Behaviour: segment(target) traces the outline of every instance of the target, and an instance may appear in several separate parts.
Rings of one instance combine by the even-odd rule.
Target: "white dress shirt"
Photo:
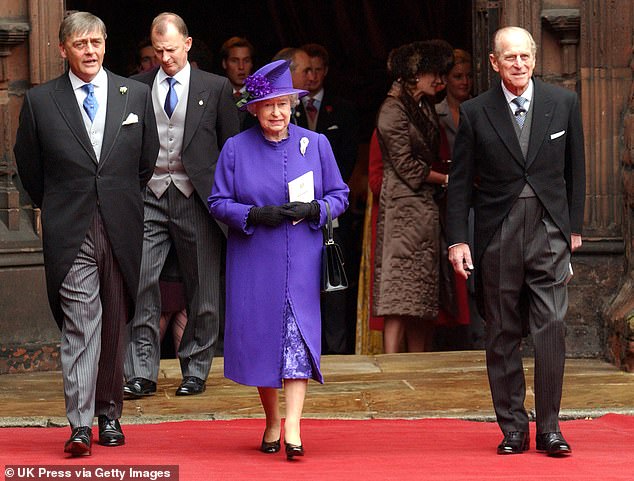
[[[176,80],[176,82],[173,87],[176,92],[178,102],[180,102],[185,90],[189,86],[191,69],[189,62],[188,61],[183,68],[172,77]],[[170,77],[170,76],[165,73],[162,68],[159,68],[156,79],[158,90],[158,94],[161,105],[164,105],[169,89],[169,83],[165,80]]]

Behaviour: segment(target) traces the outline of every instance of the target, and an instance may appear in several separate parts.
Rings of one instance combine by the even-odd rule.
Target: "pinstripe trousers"
[[[125,349],[125,322],[127,318],[127,296],[123,277],[115,258],[100,214],[96,213],[78,254],[59,291],[64,318],[62,329],[61,356],[63,379],[67,416],[71,427],[91,426],[95,416],[104,414],[112,419],[120,419],[123,405],[123,360]]]
[[[570,257],[568,245],[562,233],[552,221],[536,197],[518,199],[494,236],[483,255],[481,264],[484,308],[487,327],[486,352],[488,378],[497,419],[503,433],[514,431],[528,432],[529,419],[524,405],[526,388],[520,347],[523,321],[527,316],[534,345],[535,365],[534,380],[536,427],[538,433],[559,431],[558,417],[561,402],[565,357],[565,331],[564,318],[568,307],[567,282]],[[523,295],[527,301],[526,309],[521,308]]]
[[[159,324],[161,308],[159,277],[171,246],[175,249],[185,290],[188,319],[178,352],[182,375],[206,379],[210,371],[219,332],[219,307],[221,248],[223,240],[223,234],[195,192],[188,199],[172,183],[159,199],[146,187],[144,215],[144,238],[140,281],[135,316],[128,328],[129,339],[124,368],[126,380],[138,377],[157,382],[160,359],[160,333]]]

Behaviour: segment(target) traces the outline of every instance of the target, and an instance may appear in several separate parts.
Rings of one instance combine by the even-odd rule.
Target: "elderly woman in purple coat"
[[[343,213],[348,204],[348,188],[341,178],[331,147],[325,136],[290,124],[291,110],[306,91],[293,89],[288,61],[280,60],[268,64],[246,79],[246,93],[238,105],[256,117],[259,124],[228,140],[220,153],[209,203],[211,215],[228,226],[226,287],[227,293],[225,338],[224,342],[225,376],[241,384],[257,386],[266,418],[266,426],[260,448],[266,454],[280,451],[281,422],[277,389],[284,387],[286,406],[284,429],[285,452],[288,460],[304,454],[300,433],[300,421],[309,378],[324,383],[320,368],[321,337],[320,328],[320,274],[323,239],[321,229],[327,221],[326,202],[334,218]]]

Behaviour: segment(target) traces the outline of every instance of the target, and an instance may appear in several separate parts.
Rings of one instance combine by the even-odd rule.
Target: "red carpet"
[[[291,463],[286,461],[282,453],[267,455],[257,451],[263,428],[263,420],[196,421],[124,426],[127,442],[124,447],[110,448],[94,445],[92,457],[67,459],[61,450],[69,432],[69,428],[0,428],[1,465],[59,465],[65,468],[87,465],[179,465],[181,480],[237,481],[246,480],[360,480],[369,481],[402,480],[550,480],[601,481],[634,479],[634,417],[611,414],[593,420],[576,420],[562,423],[562,429],[575,454],[567,458],[553,459],[534,451],[534,425],[532,425],[531,450],[521,455],[497,456],[494,451],[501,437],[496,424],[444,419],[403,420],[304,420],[302,426],[306,456]]]

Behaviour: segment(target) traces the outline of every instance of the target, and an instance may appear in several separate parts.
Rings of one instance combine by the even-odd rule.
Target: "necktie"
[[[83,107],[92,123],[94,119],[98,108],[98,104],[95,96],[94,95],[94,85],[90,83],[82,85],[82,89],[86,92],[86,96],[83,103]]]
[[[318,111],[314,104],[315,100],[314,98],[309,98],[307,101],[305,109],[311,123],[314,122],[317,115]]]
[[[527,99],[523,97],[519,96],[511,100],[517,107],[514,114],[515,115],[515,119],[520,128],[524,128],[523,127],[527,110],[523,107]]]
[[[165,101],[164,105],[164,109],[167,115],[170,119],[172,114],[176,107],[178,100],[176,92],[174,88],[174,85],[176,82],[175,78],[169,77],[165,79],[168,82],[169,86],[168,92]]]

